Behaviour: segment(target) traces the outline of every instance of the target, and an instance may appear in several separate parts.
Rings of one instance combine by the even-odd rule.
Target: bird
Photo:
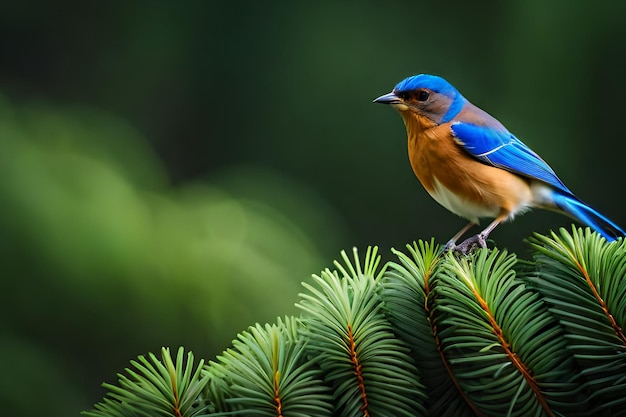
[[[407,132],[409,160],[414,173],[431,197],[451,212],[470,221],[446,243],[444,249],[467,254],[477,247],[486,248],[486,239],[499,224],[534,208],[552,210],[566,215],[596,231],[610,242],[626,235],[618,225],[576,197],[543,159],[520,140],[495,118],[470,102],[451,84],[442,77],[428,74],[418,74],[401,80],[391,92],[374,99],[375,103],[387,104],[399,111]],[[494,219],[484,230],[458,244],[456,243],[483,218]]]

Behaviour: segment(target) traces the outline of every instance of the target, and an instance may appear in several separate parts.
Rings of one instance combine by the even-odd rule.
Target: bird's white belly
[[[477,204],[467,200],[448,189],[444,186],[435,178],[434,180],[435,188],[428,193],[440,204],[452,212],[477,224],[478,224],[479,219],[484,217],[493,218],[497,217],[500,209],[497,207],[491,207]]]

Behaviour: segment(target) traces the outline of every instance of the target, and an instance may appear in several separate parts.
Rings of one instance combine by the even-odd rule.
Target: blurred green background
[[[371,1],[349,2],[176,2],[5,2],[0,8],[0,271],[3,282],[0,333],[4,377],[0,381],[0,397],[5,415],[75,415],[103,397],[102,381],[113,382],[131,358],[162,347],[183,345],[204,358],[214,358],[246,326],[293,312],[301,282],[336,259],[339,250],[378,244],[386,257],[390,249],[420,238],[444,242],[466,223],[433,202],[413,176],[407,159],[404,126],[394,110],[370,103],[408,75],[425,72],[446,76],[471,101],[490,112],[546,159],[577,195],[624,226],[624,142],[618,122],[625,110],[624,55],[626,2],[517,0],[476,2]],[[492,236],[499,246],[526,253],[525,236],[570,224],[566,217],[537,211],[497,229]]]

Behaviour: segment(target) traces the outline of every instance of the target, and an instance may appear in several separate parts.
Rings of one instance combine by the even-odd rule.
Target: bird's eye
[[[417,96],[417,100],[420,101],[424,101],[428,100],[429,96],[429,93],[426,91],[422,90],[418,92]]]

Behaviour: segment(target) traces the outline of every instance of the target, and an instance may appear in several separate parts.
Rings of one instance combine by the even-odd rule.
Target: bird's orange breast
[[[449,123],[437,125],[425,117],[408,111],[401,112],[407,130],[409,159],[414,173],[432,197],[451,211],[470,220],[476,220],[481,217],[494,217],[500,214],[515,213],[529,206],[532,199],[528,180],[502,169],[481,163],[466,152],[454,139]]]

